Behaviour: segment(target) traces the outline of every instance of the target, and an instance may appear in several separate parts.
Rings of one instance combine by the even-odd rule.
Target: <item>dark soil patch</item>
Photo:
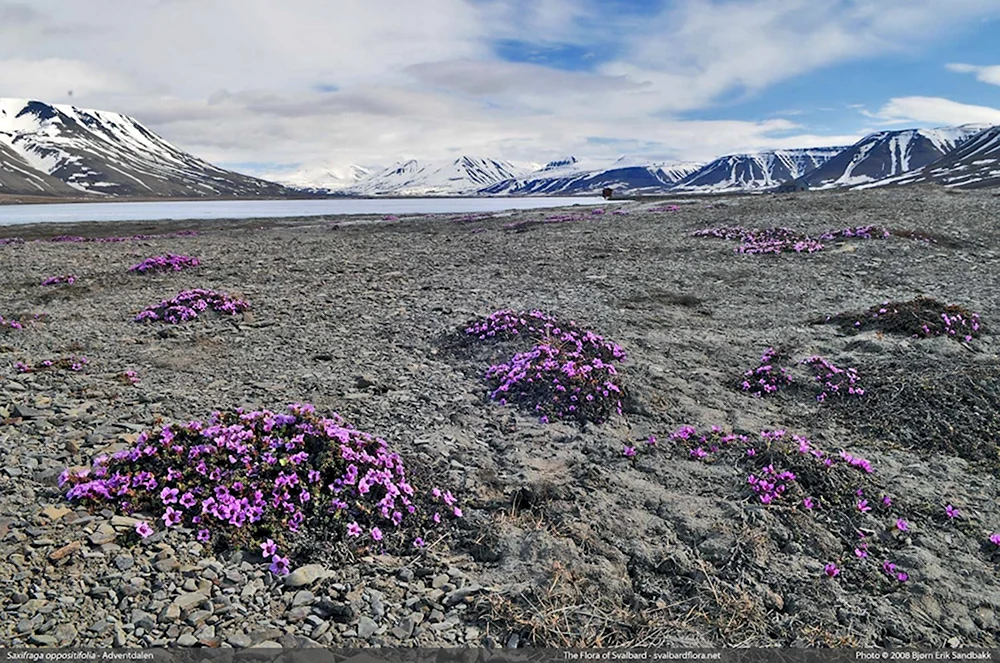
[[[873,330],[891,334],[913,337],[927,337],[947,334],[963,338],[967,336],[975,337],[986,331],[978,320],[978,315],[959,305],[947,305],[926,296],[907,301],[887,301],[879,305],[875,305],[863,312],[845,312],[819,320],[814,320],[812,324],[836,324],[846,333],[856,333]],[[951,322],[947,322],[942,316],[946,316]]]
[[[974,463],[991,472],[1000,470],[1000,366],[997,360],[979,361],[914,356],[874,363],[865,369],[867,393],[862,400],[841,402],[837,408],[847,425],[880,442],[916,452],[923,456],[945,453],[957,456]]]

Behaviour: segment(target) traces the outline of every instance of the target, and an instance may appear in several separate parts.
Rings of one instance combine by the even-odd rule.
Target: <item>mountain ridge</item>
[[[219,168],[174,146],[129,116],[114,112],[85,109],[67,105],[55,105],[35,100],[0,97],[0,169],[7,173],[0,193],[24,193],[24,181],[16,187],[12,175],[16,171],[23,171],[30,192],[32,179],[44,188],[38,192],[59,195],[70,195],[52,179],[64,183],[76,196],[115,197],[145,196],[158,197],[212,197],[216,196],[277,197],[295,195],[293,191],[279,184]]]

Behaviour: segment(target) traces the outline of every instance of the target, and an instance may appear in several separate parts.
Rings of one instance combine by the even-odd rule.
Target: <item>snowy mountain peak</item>
[[[469,195],[498,182],[518,177],[524,174],[525,170],[509,162],[495,159],[469,156],[461,156],[449,161],[422,162],[411,160],[395,164],[362,179],[344,191],[357,195]]]
[[[864,185],[895,177],[908,172],[922,168],[947,154],[984,129],[982,125],[969,124],[955,127],[943,127],[927,129],[908,129],[892,131],[881,131],[870,134],[809,174],[804,180],[810,187],[817,188],[845,187]]]
[[[816,148],[786,149],[755,153],[724,155],[678,181],[674,188],[681,191],[700,192],[743,191],[764,190],[773,188],[785,182],[796,179],[813,170],[833,158],[845,148],[841,147],[820,147]]]
[[[28,181],[28,187],[14,187],[11,178],[0,193],[11,193],[20,188],[29,193],[38,193],[38,174],[54,178],[81,193],[107,195],[178,196],[282,196],[291,193],[279,185],[220,169],[179,149],[155,134],[130,117],[112,112],[83,109],[67,105],[54,105],[35,100],[0,98],[0,143],[6,155],[14,155],[35,173]],[[22,167],[14,162],[14,156],[7,156],[0,164],[5,171]]]

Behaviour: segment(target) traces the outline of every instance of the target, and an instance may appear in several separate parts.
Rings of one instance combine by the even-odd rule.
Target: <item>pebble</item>
[[[285,575],[284,583],[286,587],[294,588],[309,585],[321,579],[328,577],[330,572],[323,566],[319,564],[309,564],[296,569],[286,576]]]
[[[364,639],[370,638],[377,630],[377,624],[370,618],[366,616],[362,616],[359,620],[357,626],[358,637]]]
[[[302,606],[312,604],[315,600],[314,594],[308,590],[301,590],[295,594],[292,600],[292,606]]]
[[[234,634],[227,637],[226,642],[235,648],[245,648],[250,647],[253,643],[252,639],[248,635],[241,633],[237,634]]]
[[[185,647],[192,647],[198,644],[198,639],[194,635],[190,634],[182,634],[175,642],[178,646]]]
[[[50,553],[49,558],[54,561],[60,560],[80,550],[83,545],[78,541],[74,541]]]

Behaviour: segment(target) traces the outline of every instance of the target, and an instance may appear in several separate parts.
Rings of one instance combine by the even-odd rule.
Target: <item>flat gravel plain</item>
[[[1000,328],[1000,195],[915,187],[897,190],[622,202],[605,206],[464,217],[345,218],[0,228],[27,241],[0,245],[0,315],[8,319],[47,315],[21,329],[0,329],[0,646],[535,646],[996,647],[1000,641],[1000,547],[988,538],[1000,531],[997,474],[1000,433],[1000,344],[991,332],[967,342],[945,337],[919,339],[819,324],[827,316],[925,296],[979,313],[987,332]],[[109,510],[88,511],[66,500],[56,481],[61,471],[131,445],[140,432],[239,406],[278,410],[305,401],[389,442],[417,477],[430,477],[454,491],[466,516],[421,551],[356,550],[304,534],[287,578],[273,577],[257,551],[211,552],[183,531],[162,531],[134,546],[126,535],[133,521]],[[464,342],[464,324],[499,309],[542,310],[618,342],[629,356],[618,368],[630,396],[623,413],[604,424],[542,423],[530,413],[489,401],[484,373],[505,348]],[[871,223],[891,229],[890,238],[833,240],[813,254],[742,255],[732,241],[692,236],[709,226],[786,227],[811,235]],[[699,460],[672,433],[685,425],[746,435],[757,453],[800,475],[786,497],[762,505],[746,479],[765,470],[741,448],[723,448]],[[244,297],[253,308],[238,316],[205,315],[181,326],[132,322],[142,309],[190,288],[209,288]],[[800,360],[816,355],[858,371],[866,395],[818,402]],[[763,399],[746,395],[738,385],[768,347],[781,348],[799,385]],[[761,431],[785,430],[837,459],[841,451],[871,461],[872,474],[842,465],[824,474],[810,458],[761,441]],[[201,267],[162,275],[133,275],[128,268],[146,257],[169,253],[197,256]],[[19,372],[15,365],[85,355],[84,369]],[[126,236],[164,232],[163,236],[114,243],[45,241],[55,235]],[[75,274],[74,284],[42,287],[43,278]],[[819,506],[803,507],[806,485]]]

